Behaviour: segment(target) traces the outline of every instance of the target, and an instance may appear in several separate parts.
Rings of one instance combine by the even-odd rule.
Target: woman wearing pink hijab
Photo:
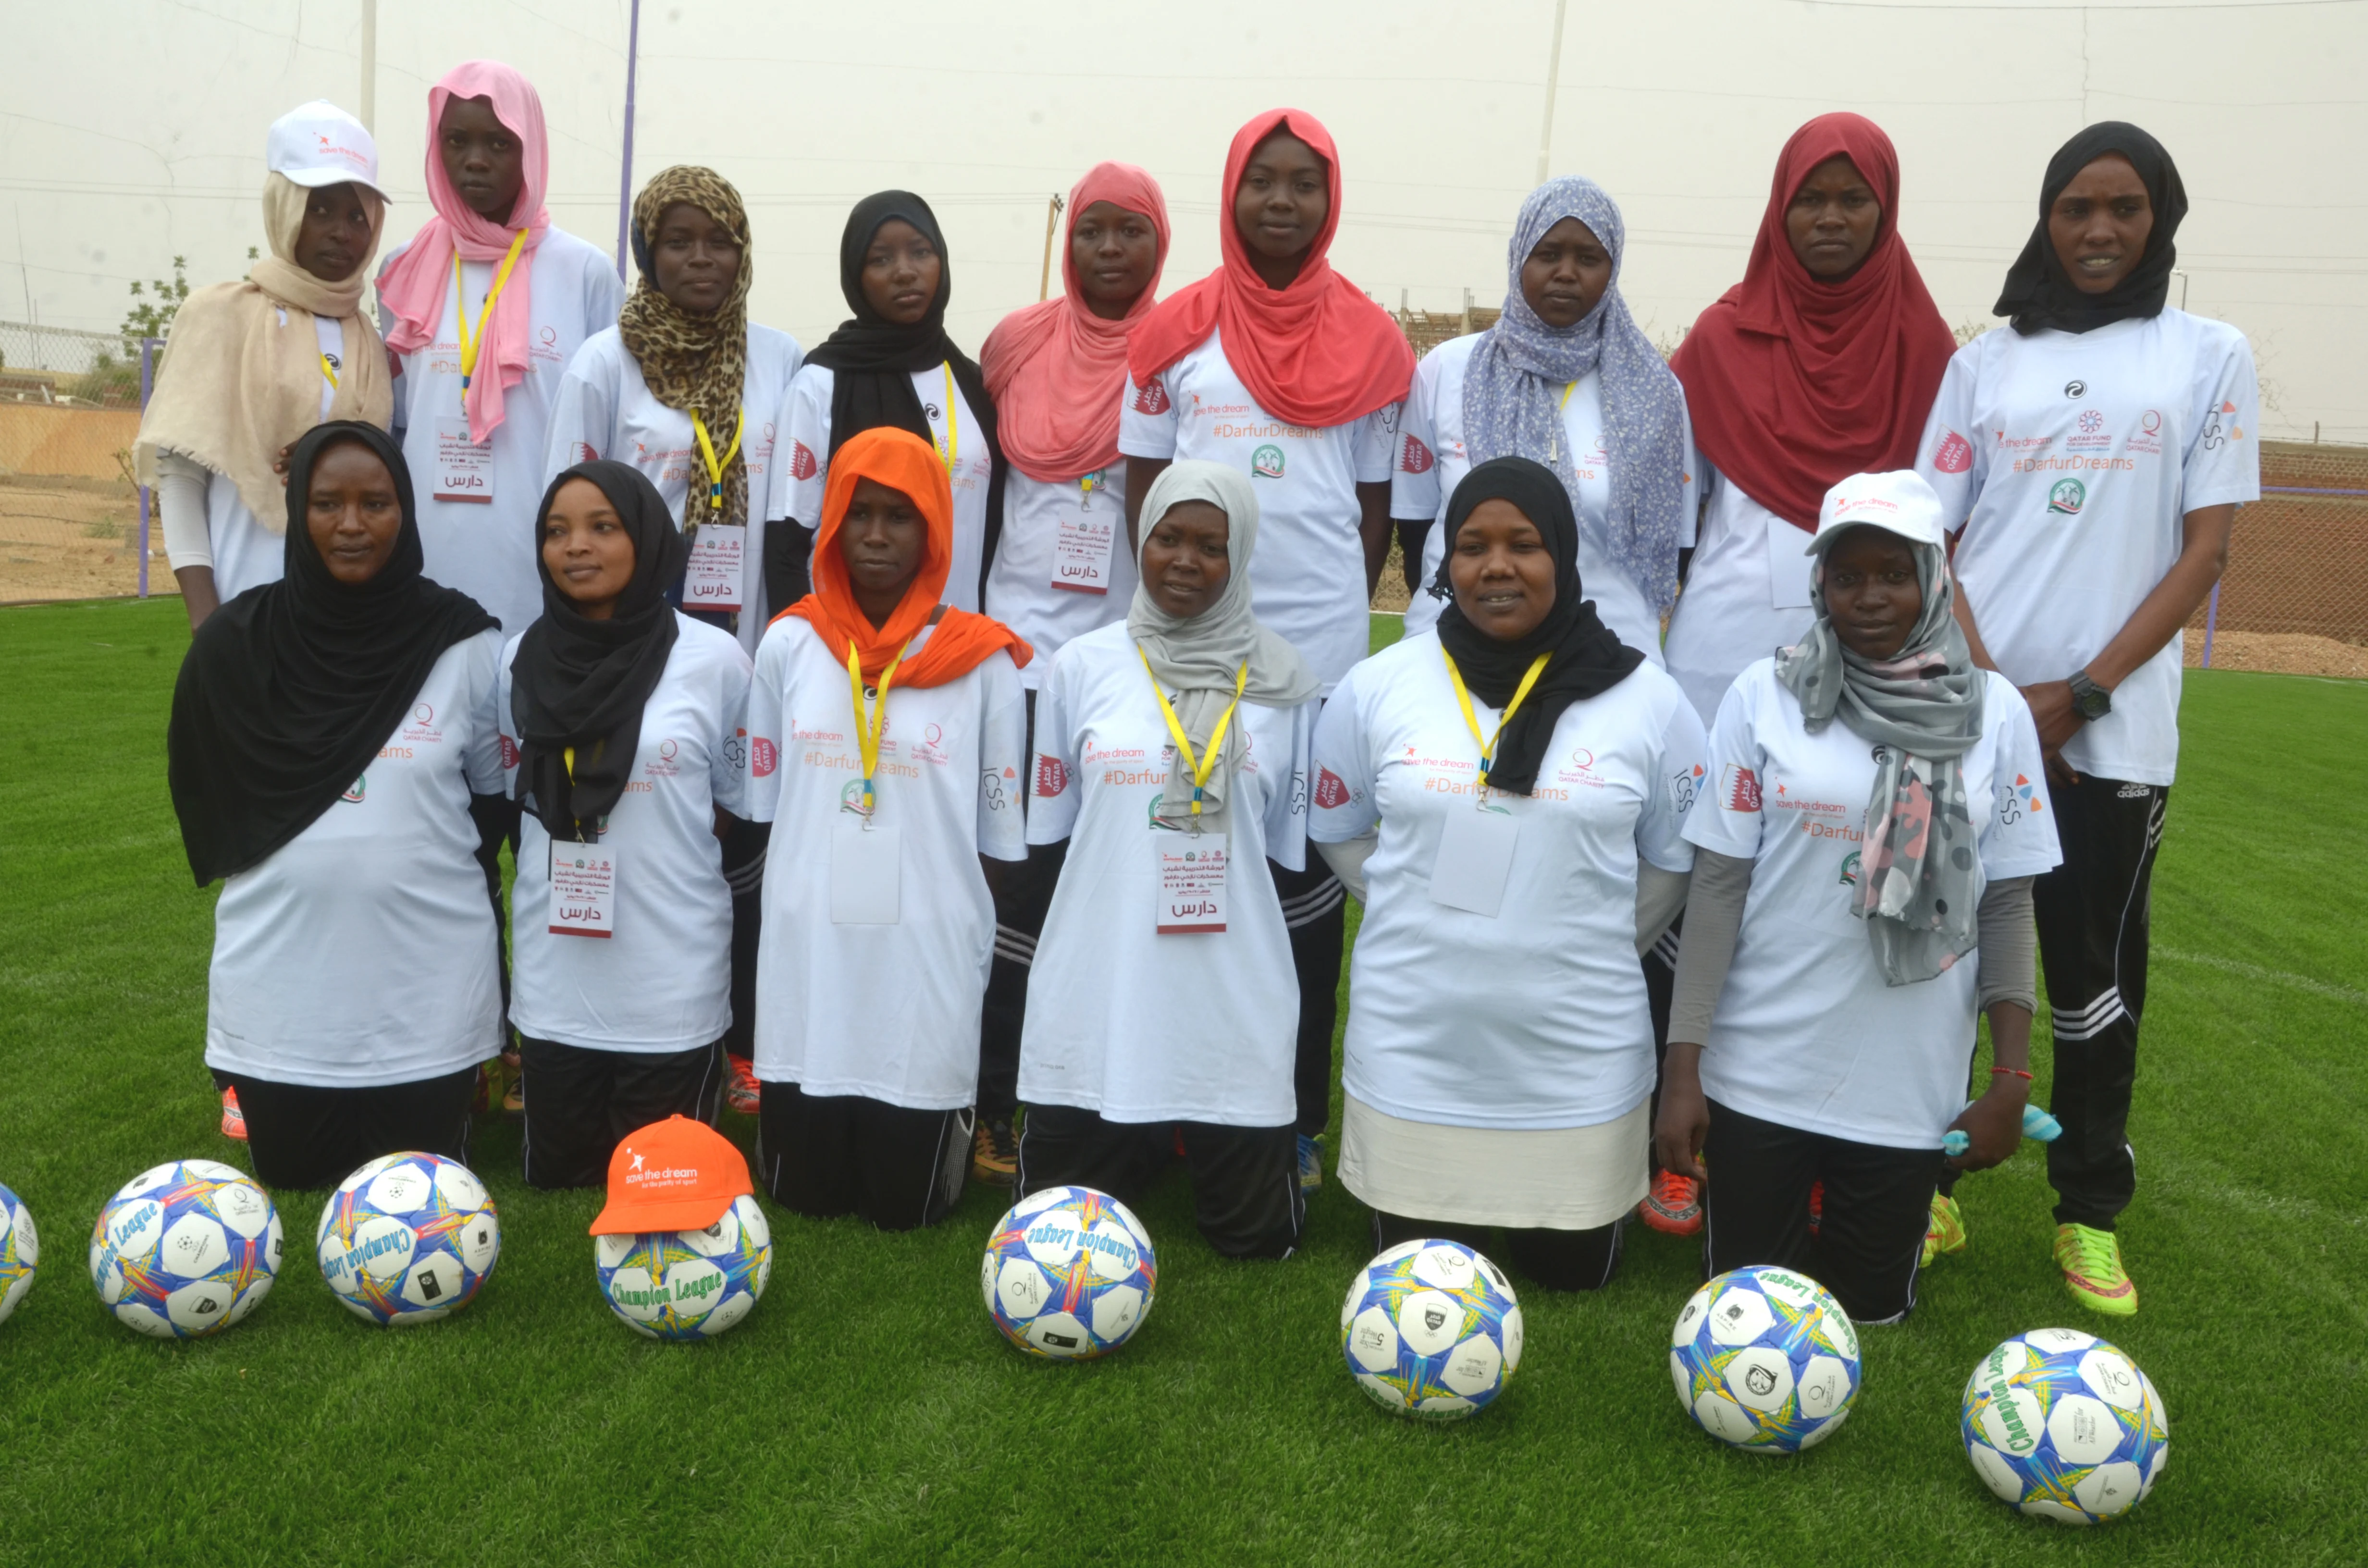
[[[1008,313],[989,335],[981,352],[983,376],[995,403],[1002,449],[1008,464],[1000,537],[985,587],[985,609],[1030,642],[1039,654],[1023,671],[1032,745],[1036,691],[1053,657],[1066,642],[1126,616],[1137,577],[1125,528],[1125,465],[1117,446],[1130,333],[1151,312],[1169,244],[1169,222],[1161,188],[1146,170],[1106,161],[1090,169],[1070,192],[1068,244],[1063,254],[1064,296]],[[1016,1171],[1016,1083],[1028,975],[1066,846],[1030,846],[1028,863],[1008,868],[997,895],[996,955],[985,998],[973,1176],[983,1183],[1009,1186]],[[1025,785],[1013,792],[1024,808]]]
[[[546,428],[565,366],[586,338],[616,324],[624,292],[611,256],[552,226],[543,202],[549,176],[548,142],[540,97],[518,72],[496,62],[474,61],[457,65],[430,89],[426,181],[435,216],[381,267],[378,281],[383,334],[397,363],[394,427],[421,493],[420,523],[428,577],[472,596],[515,634],[541,613],[532,524],[543,490]]]

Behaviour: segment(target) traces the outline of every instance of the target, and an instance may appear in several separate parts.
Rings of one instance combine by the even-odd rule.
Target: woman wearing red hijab
[[[1118,449],[1127,455],[1130,539],[1140,497],[1171,460],[1212,460],[1249,474],[1258,493],[1263,532],[1250,572],[1256,618],[1294,644],[1328,692],[1369,650],[1368,609],[1389,544],[1388,498],[1397,413],[1410,384],[1415,358],[1396,324],[1326,260],[1338,224],[1342,181],[1333,139],[1312,114],[1286,108],[1259,114],[1235,135],[1225,162],[1220,269],[1164,301],[1130,336],[1127,363],[1134,390],[1121,416]],[[1315,1142],[1328,1118],[1332,1033],[1345,923],[1345,891],[1326,867],[1293,871],[1270,866],[1290,927],[1302,998],[1296,1080],[1303,1185],[1322,1180]]]
[[[1742,280],[1703,312],[1670,363],[1683,386],[1703,471],[1697,478],[1704,501],[1696,542],[1664,641],[1666,665],[1709,726],[1734,680],[1748,665],[1802,639],[1814,624],[1808,547],[1827,489],[1850,474],[1909,468],[1954,344],[1898,233],[1899,163],[1888,136],[1865,117],[1845,112],[1819,116],[1796,131],[1781,152],[1767,208]],[[1662,1171],[1641,1213],[1649,1226],[1679,1235],[1698,1233],[1702,1215],[1692,1178]],[[1645,959],[1657,1024],[1665,1030],[1677,934],[1673,930]]]
[[[758,1166],[774,1200],[810,1217],[859,1213],[884,1230],[935,1223],[960,1192],[973,1140],[981,1011],[996,925],[984,862],[1025,858],[1019,798],[1026,758],[1019,667],[1029,647],[996,620],[943,603],[955,552],[952,488],[931,443],[898,426],[876,426],[851,436],[834,456],[812,555],[813,591],[773,621],[759,646],[748,705],[747,817],[773,824],[785,852],[767,856],[757,982],[756,1071],[760,1083]]]
[[[1117,448],[1130,336],[1152,311],[1171,233],[1164,196],[1151,175],[1133,165],[1106,161],[1090,169],[1070,192],[1068,244],[1063,254],[1064,296],[1008,313],[988,336],[980,354],[984,379],[997,412],[1002,449],[1011,470],[1003,491],[1003,524],[985,589],[985,610],[1025,639],[1039,655],[1021,670],[1032,747],[1036,691],[1051,658],[1068,641],[1126,616],[1137,576],[1126,533],[1125,463]],[[1065,849],[1064,842],[1030,847],[1028,866],[1012,869],[996,884],[996,955],[986,995],[973,1176],[981,1182],[1008,1187],[1017,1176],[1016,1085],[1028,977]]]

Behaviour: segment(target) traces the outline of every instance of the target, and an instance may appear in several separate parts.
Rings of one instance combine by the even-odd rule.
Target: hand
[[[2020,687],[2031,711],[2044,756],[2053,757],[2087,722],[2075,705],[2068,681],[2048,681]]]
[[[1699,1157],[1710,1125],[1710,1116],[1696,1072],[1665,1073],[1655,1131],[1655,1153],[1662,1167],[1706,1182],[1706,1171]]]
[[[287,482],[290,458],[293,443],[281,448],[275,458],[271,467],[284,487]]]
[[[1950,1166],[1964,1171],[1981,1171],[2000,1165],[2012,1155],[2022,1137],[2021,1121],[2029,1087],[2023,1079],[2009,1074],[1997,1074],[1989,1090],[1957,1117],[1950,1128],[1964,1130],[1972,1142],[1967,1153],[1949,1159]]]

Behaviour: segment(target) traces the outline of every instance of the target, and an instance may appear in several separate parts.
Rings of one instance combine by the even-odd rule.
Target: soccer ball
[[[1497,1398],[1519,1364],[1524,1342],[1522,1316],[1515,1293],[1502,1271],[1480,1253],[1452,1240],[1417,1240],[1399,1244],[1376,1256],[1353,1278],[1341,1310],[1341,1346],[1349,1373],[1374,1402],[1397,1414],[1435,1420],[1465,1419]]]
[[[1853,1325],[1834,1298],[1814,1280],[1784,1268],[1759,1265],[1718,1275],[1695,1292],[1679,1315],[1673,1330],[1669,1364],[1677,1395],[1692,1418],[1709,1434],[1748,1453],[1793,1453],[1823,1442],[1843,1425],[1861,1383],[1860,1348]]]
[[[270,1198],[243,1172],[218,1162],[199,1159],[166,1163],[144,1172],[123,1186],[100,1211],[90,1240],[87,1265],[101,1302],[119,1321],[142,1333],[159,1338],[194,1338],[216,1333],[247,1317],[270,1290],[281,1254],[282,1226]]]
[[[644,1336],[670,1340],[702,1340],[722,1334],[746,1318],[763,1294],[769,1278],[773,1252],[768,1221],[755,1199],[743,1193],[715,1222],[699,1231],[596,1235],[596,1271],[601,1292],[620,1319]]]
[[[2168,1417],[2159,1392],[2123,1350],[2086,1332],[2048,1327],[2018,1335],[1994,1347],[1975,1369],[1963,1392],[1961,1426],[1968,1458],[1995,1494],[2022,1512],[2077,1526],[2101,1522],[2123,1515],[2153,1490],[2168,1457]]]
[[[324,1206],[316,1231],[316,1256],[324,1278],[340,1301],[359,1317],[381,1325],[400,1326],[427,1323],[448,1316],[471,1301],[498,1257],[500,1241],[498,1214],[482,1182],[459,1162],[426,1153],[402,1153],[373,1159],[344,1179]]]
[[[999,1221],[983,1256],[981,1291],[995,1324],[1012,1344],[1036,1357],[1083,1361],[1108,1354],[1126,1343],[1152,1309],[1157,1268],[1153,1244],[1136,1216],[1120,1201],[1087,1187],[1065,1186],[1040,1189],[1013,1206]]]
[[[37,1270],[39,1244],[32,1216],[17,1197],[5,1186],[0,1186],[0,1324],[11,1315],[29,1290]]]

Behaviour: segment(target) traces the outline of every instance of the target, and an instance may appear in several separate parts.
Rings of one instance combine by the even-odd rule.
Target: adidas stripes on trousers
[[[2056,1220],[2110,1231],[2135,1192],[2135,1165],[2126,1133],[2147,976],[2150,881],[2165,819],[2169,788],[2086,776],[2076,784],[2050,786],[2064,863],[2033,881],[2034,912],[2051,1016],[2054,1046],[2052,1111],[2064,1131],[2046,1150],[2050,1181],[2057,1195]]]

